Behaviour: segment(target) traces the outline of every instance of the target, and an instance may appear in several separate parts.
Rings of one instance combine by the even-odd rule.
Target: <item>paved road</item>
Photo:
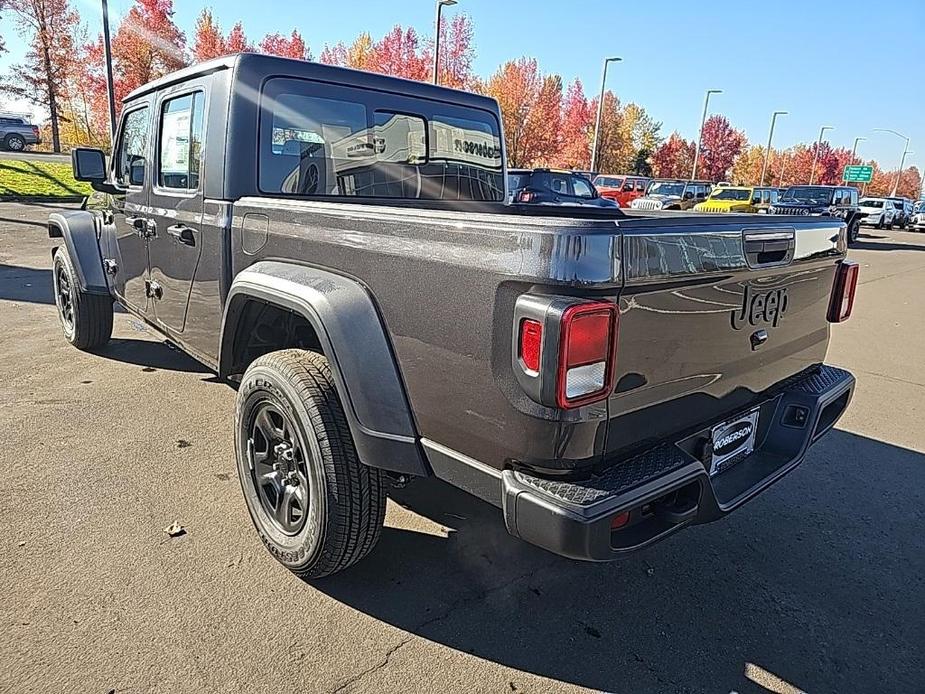
[[[837,430],[816,447],[800,469],[724,522],[692,529],[617,565],[572,564],[509,538],[498,511],[440,483],[423,482],[394,495],[382,540],[369,559],[338,577],[307,585],[269,558],[251,528],[235,476],[232,448],[232,391],[124,314],[117,316],[114,342],[100,356],[77,352],[61,339],[53,307],[44,208],[0,203],[0,430],[2,434],[0,587],[0,692],[330,692],[334,691],[535,692],[598,690],[621,692],[925,692],[925,427],[925,291],[925,233],[869,232],[853,255],[862,265],[862,283],[853,320],[835,328],[829,361],[852,369],[860,380],[854,402]],[[162,530],[175,519],[188,528],[185,536],[170,540]]]
[[[36,161],[42,161],[64,163],[70,163],[70,154],[57,154],[46,152],[40,152],[28,150],[23,152],[13,152],[0,150],[0,160],[6,159]]]

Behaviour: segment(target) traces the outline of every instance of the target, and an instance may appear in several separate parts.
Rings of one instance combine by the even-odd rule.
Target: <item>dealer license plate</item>
[[[730,467],[753,451],[756,438],[759,409],[754,409],[744,416],[722,423],[712,428],[712,457],[710,469],[711,476],[722,472]]]

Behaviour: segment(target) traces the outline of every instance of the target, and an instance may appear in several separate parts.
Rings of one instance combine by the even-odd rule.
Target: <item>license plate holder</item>
[[[713,427],[711,433],[711,461],[709,475],[713,476],[721,473],[749,454],[754,450],[759,412],[757,408],[746,414],[724,422]]]

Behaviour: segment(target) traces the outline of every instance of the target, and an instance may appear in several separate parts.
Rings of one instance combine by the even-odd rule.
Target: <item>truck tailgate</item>
[[[703,221],[689,216],[621,220],[623,289],[621,296],[616,388],[609,400],[609,421],[606,445],[607,456],[719,420],[750,405],[764,391],[791,376],[823,362],[829,337],[827,313],[836,267],[846,252],[844,226],[838,219],[778,219],[754,215],[735,215],[718,221],[715,216]]]

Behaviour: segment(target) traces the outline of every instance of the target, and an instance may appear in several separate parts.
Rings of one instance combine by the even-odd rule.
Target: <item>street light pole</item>
[[[602,74],[601,86],[597,110],[594,134],[592,145],[590,171],[596,172],[597,155],[598,151],[603,105],[605,90],[608,64],[611,62],[618,62],[622,61],[622,57],[609,57],[604,59]]]
[[[764,186],[765,176],[768,164],[771,147],[772,139],[775,127],[776,120],[778,115],[786,115],[789,113],[785,111],[774,111],[772,114],[768,140],[759,185]]]
[[[722,90],[716,89],[708,89],[706,92],[702,116],[698,138],[695,151],[695,157],[691,176],[691,180],[695,180],[702,141],[703,130],[705,123],[710,97],[713,94],[718,94],[722,93]]]
[[[828,130],[834,129],[834,126],[822,126],[816,145],[809,184],[812,185],[814,182],[814,176],[816,165],[818,158],[819,150],[821,147],[822,139],[825,131]]]
[[[868,139],[864,137],[856,137],[853,146],[851,156],[851,164],[854,165],[856,160],[856,153],[859,141]],[[844,172],[843,174],[843,180],[844,178]]]
[[[902,155],[899,169],[896,180],[892,189],[891,197],[894,197],[901,179],[902,172],[904,165],[905,159],[908,153],[908,147],[910,143],[910,138],[894,130],[888,129],[877,128],[873,131],[880,132],[884,132],[892,134],[904,139],[905,143]]]
[[[107,80],[108,107],[109,113],[111,142],[114,149],[114,141],[116,132],[116,117],[114,87],[109,20],[108,13],[108,4],[107,0],[102,0],[102,19],[104,51],[105,65]]]
[[[438,85],[439,48],[440,42],[441,13],[443,6],[451,6],[457,4],[457,0],[436,0],[435,15],[435,39],[433,69],[433,83]]]

